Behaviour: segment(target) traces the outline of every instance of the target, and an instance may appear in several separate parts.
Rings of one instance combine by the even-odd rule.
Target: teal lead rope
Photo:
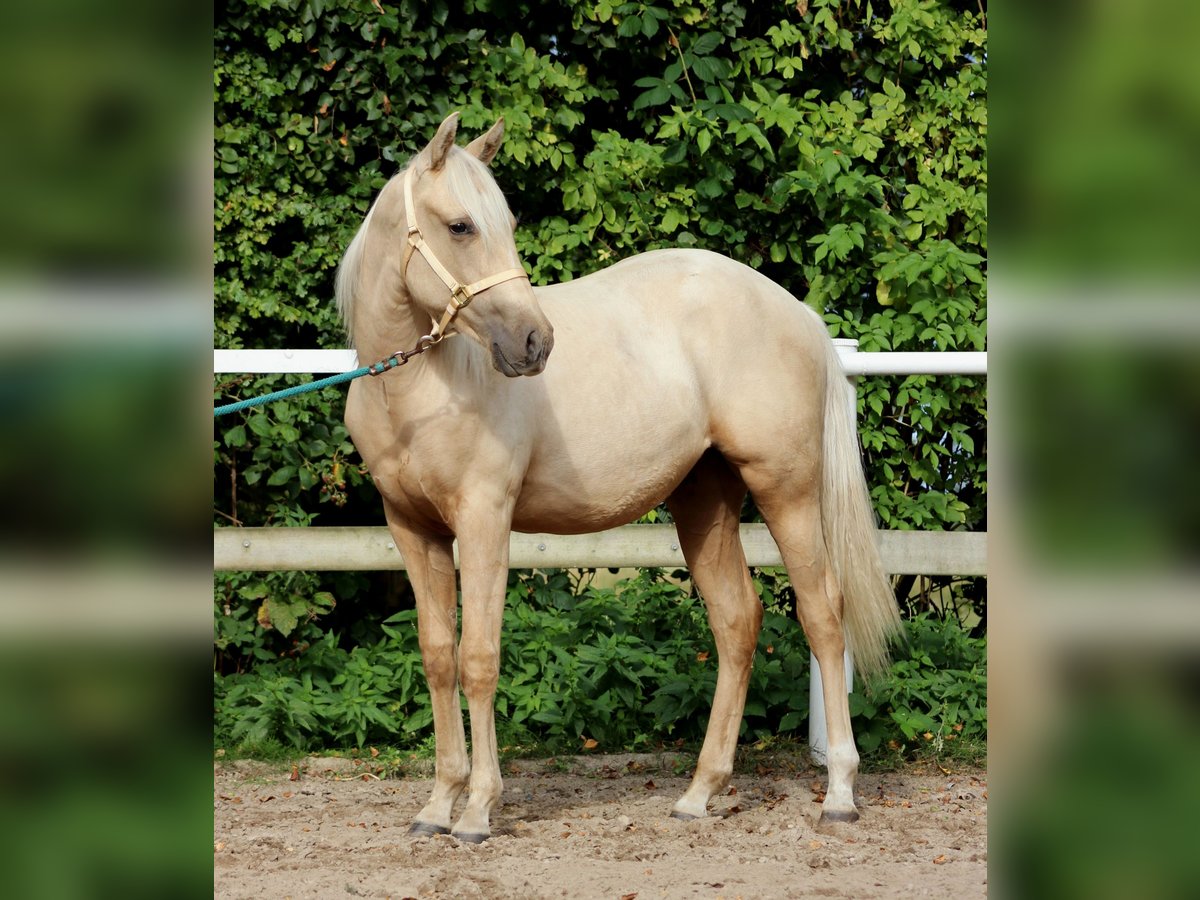
[[[221,406],[214,408],[214,417],[237,412],[286,398],[347,382],[365,375],[378,375],[390,369],[404,364],[407,360],[406,355],[398,353],[374,365],[362,367],[358,369],[260,396]]]
[[[482,284],[482,291],[493,285],[488,283],[495,279],[487,279],[466,287],[455,284],[452,288],[452,298],[445,311],[440,322],[435,321],[432,332],[419,338],[415,346],[409,350],[396,352],[377,363],[327,378],[215,408],[214,417],[240,411],[296,395],[347,382],[365,375],[379,375],[393,368],[405,365],[410,359],[438,345],[445,338],[455,336],[448,329],[461,309],[469,304],[473,296],[471,291]],[[516,276],[509,273],[500,273],[508,280]],[[527,277],[522,269],[521,277]]]

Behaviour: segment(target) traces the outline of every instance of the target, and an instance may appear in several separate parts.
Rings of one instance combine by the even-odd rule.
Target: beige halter
[[[528,279],[527,273],[521,268],[507,269],[467,285],[460,284],[449,272],[426,243],[417,224],[412,190],[415,166],[411,166],[405,171],[404,194],[408,232],[401,273],[401,278],[406,278],[407,269],[414,250],[418,251],[451,292],[451,298],[440,321],[435,321],[426,346],[432,346],[447,336],[446,329],[450,326],[460,310],[466,307],[476,295],[506,281],[521,278]]]

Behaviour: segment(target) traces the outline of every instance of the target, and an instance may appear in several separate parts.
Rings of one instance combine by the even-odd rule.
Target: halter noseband
[[[468,306],[475,296],[503,282],[519,278],[529,279],[523,268],[510,268],[467,285],[459,283],[438,259],[433,251],[424,240],[417,222],[413,198],[414,166],[410,166],[405,172],[404,195],[407,223],[407,238],[402,265],[401,276],[405,280],[408,266],[414,250],[418,251],[450,291],[451,298],[440,320],[434,322],[431,334],[427,336],[429,347],[447,337],[446,329],[450,326],[460,310]]]

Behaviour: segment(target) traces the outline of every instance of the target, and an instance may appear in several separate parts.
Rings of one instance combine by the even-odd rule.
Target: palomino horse
[[[739,512],[748,489],[781,551],[798,599],[798,615],[822,671],[828,738],[828,785],[821,822],[857,820],[853,788],[859,762],[850,723],[842,657],[846,644],[865,675],[881,670],[900,617],[876,549],[874,525],[838,359],[819,316],[767,278],[728,258],[698,249],[650,251],[573,282],[534,289],[520,266],[508,207],[487,168],[503,137],[503,121],[465,148],[455,147],[456,113],[442,123],[431,143],[383,188],[346,253],[336,281],[339,307],[360,360],[380,359],[411,347],[430,348],[398,373],[354,381],[347,399],[346,424],[383,498],[386,519],[409,572],[417,603],[419,640],[432,703],[436,744],[435,786],[411,831],[453,834],[462,841],[483,842],[502,789],[493,712],[511,532],[584,533],[626,524],[665,500],[675,520],[684,557],[706,604],[719,656],[719,673],[707,731],[692,783],[671,811],[678,818],[704,817],[708,801],[729,782],[762,613],[738,537]],[[457,642],[457,584],[451,542],[460,544],[462,626]],[[472,741],[468,759],[458,686],[467,697]],[[455,823],[454,804],[469,785],[469,800]],[[441,343],[450,328],[462,336]]]

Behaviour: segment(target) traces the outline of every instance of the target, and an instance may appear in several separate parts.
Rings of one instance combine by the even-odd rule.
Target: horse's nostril
[[[527,358],[531,360],[538,358],[542,349],[542,340],[540,335],[536,330],[532,330],[528,335],[526,344]]]

